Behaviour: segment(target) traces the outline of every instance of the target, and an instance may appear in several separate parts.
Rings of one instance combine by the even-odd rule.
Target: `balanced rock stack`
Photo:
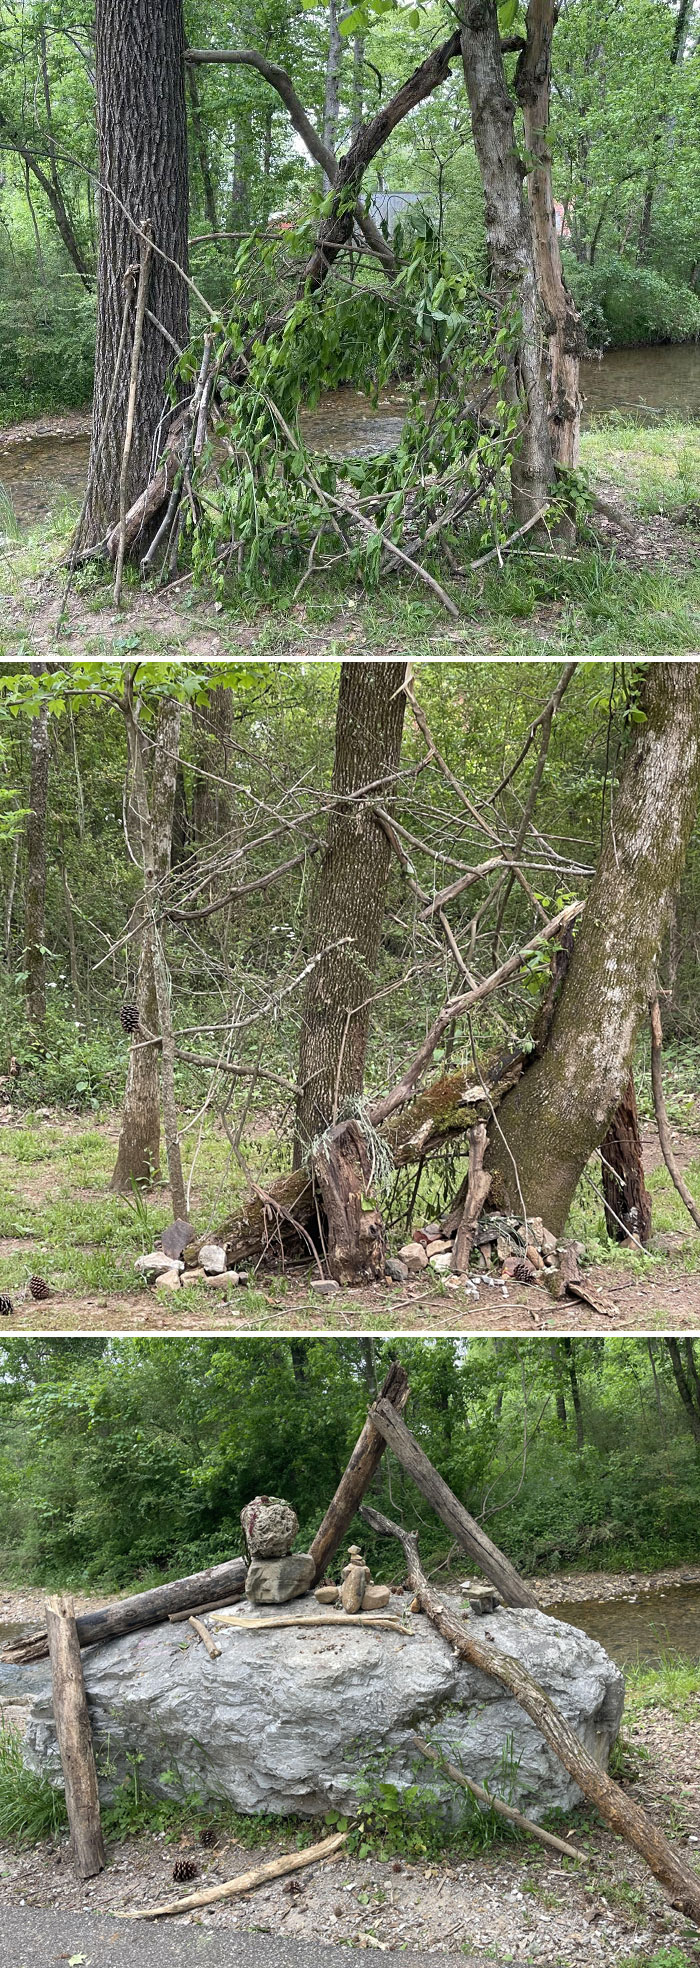
[[[241,1520],[250,1556],[250,1563],[246,1579],[246,1595],[253,1604],[282,1604],[309,1591],[315,1577],[315,1563],[309,1553],[294,1553],[291,1548],[299,1528],[296,1513],[290,1504],[284,1499],[262,1495],[251,1500],[241,1512]]]
[[[315,1596],[320,1604],[334,1605],[341,1604],[345,1612],[352,1613],[378,1611],[387,1606],[391,1595],[389,1587],[372,1583],[369,1569],[359,1548],[354,1544],[349,1550],[349,1561],[343,1569],[342,1580],[340,1587],[331,1584],[322,1586],[317,1589]]]

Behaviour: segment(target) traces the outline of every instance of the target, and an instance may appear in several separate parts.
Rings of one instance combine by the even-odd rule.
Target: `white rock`
[[[216,1275],[226,1272],[226,1250],[220,1245],[212,1243],[203,1245],[199,1252],[199,1262],[203,1270],[209,1275]]]
[[[139,1272],[151,1277],[157,1277],[161,1274],[174,1270],[180,1271],[184,1270],[184,1262],[180,1260],[175,1260],[161,1251],[154,1251],[138,1258],[135,1262],[134,1268]]]
[[[155,1294],[166,1296],[169,1292],[179,1291],[181,1287],[181,1278],[179,1268],[172,1266],[160,1273],[155,1282]]]
[[[555,1807],[570,1810],[580,1801],[578,1790],[528,1717],[500,1685],[457,1658],[423,1614],[414,1614],[412,1635],[354,1624],[331,1631],[216,1627],[221,1656],[210,1662],[187,1626],[164,1624],[84,1651],[82,1659],[99,1768],[107,1752],[118,1783],[131,1756],[139,1755],[140,1781],[161,1797],[196,1791],[206,1798],[228,1800],[238,1811],[314,1815],[333,1809],[353,1810],[355,1786],[371,1753],[383,1759],[380,1777],[403,1788],[415,1783],[413,1730],[420,1727],[474,1778],[497,1786],[501,1757],[512,1737],[513,1801],[537,1818]],[[624,1690],[623,1674],[594,1639],[538,1610],[499,1608],[486,1623],[497,1648],[520,1659],[547,1691],[592,1754],[604,1765],[620,1724]],[[44,1669],[39,1693],[33,1696],[25,1742],[26,1761],[61,1782],[48,1672]],[[303,1617],[321,1610],[313,1595],[294,1601],[294,1613]],[[450,1810],[455,1792],[431,1772]],[[246,1616],[254,1622],[266,1613],[247,1602]],[[459,1614],[460,1595],[447,1594],[444,1602]],[[102,1795],[109,1796],[109,1782],[101,1778]]]
[[[429,1261],[432,1268],[440,1274],[449,1272],[451,1264],[451,1250],[432,1256]]]

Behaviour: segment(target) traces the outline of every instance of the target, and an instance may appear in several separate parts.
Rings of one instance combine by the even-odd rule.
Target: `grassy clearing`
[[[602,661],[687,654],[700,648],[700,567],[687,564],[693,536],[687,527],[678,533],[683,549],[675,564],[663,564],[653,551],[644,567],[631,566],[592,541],[570,559],[513,550],[502,571],[497,566],[463,581],[446,577],[460,608],[460,623],[454,626],[418,584],[387,578],[378,594],[362,594],[337,570],[332,581],[307,587],[300,602],[293,599],[298,574],[291,570],[288,588],[256,596],[231,595],[217,613],[209,593],[184,586],[168,597],[142,590],[133,571],[127,579],[125,605],[120,615],[114,613],[110,583],[93,567],[79,576],[66,621],[60,624],[60,580],[56,573],[76,512],[59,499],[51,522],[19,541],[7,538],[0,553],[0,581],[7,619],[0,633],[0,656],[190,656],[237,655],[243,649],[257,660],[339,658],[358,652],[388,655],[410,644],[414,659],[535,659],[550,656]],[[604,480],[641,519],[676,514],[700,497],[700,426],[669,420],[650,428],[611,419],[583,435],[581,464],[597,480]]]
[[[697,1718],[700,1699],[700,1663],[682,1654],[672,1651],[662,1657],[657,1666],[637,1666],[626,1670],[626,1720],[633,1720],[647,1709],[660,1709],[684,1719]]]
[[[0,1129],[0,1291],[24,1287],[33,1271],[47,1276],[55,1290],[77,1297],[101,1293],[127,1294],[140,1290],[133,1265],[139,1254],[150,1249],[172,1214],[167,1186],[163,1182],[142,1198],[113,1195],[109,1186],[116,1155],[119,1117],[99,1113],[86,1122],[77,1116],[47,1118],[28,1112]],[[655,1236],[664,1242],[647,1254],[612,1245],[606,1235],[602,1204],[587,1180],[581,1183],[571,1216],[571,1233],[584,1242],[593,1267],[613,1262],[628,1277],[652,1278],[661,1265],[678,1279],[700,1271],[700,1238],[662,1165],[647,1178],[653,1198]],[[191,1214],[200,1234],[217,1229],[243,1197],[243,1177],[231,1158],[229,1144],[215,1122],[208,1122],[202,1136],[192,1187]],[[235,1307],[241,1314],[277,1322],[292,1291],[299,1298],[299,1282],[266,1276],[264,1292],[255,1286],[236,1294]],[[246,1141],[245,1154],[253,1175],[265,1180],[284,1166],[285,1144],[272,1129]],[[169,1303],[184,1325],[190,1313],[212,1306],[212,1293],[202,1284],[191,1284]],[[700,1205],[700,1140],[696,1157],[684,1163],[685,1180]],[[384,1302],[368,1318],[367,1330],[386,1326]],[[435,1308],[450,1296],[435,1278]],[[591,1164],[591,1181],[599,1185],[600,1169]],[[423,1202],[431,1210],[429,1173]],[[392,1241],[398,1247],[404,1238],[398,1227]]]

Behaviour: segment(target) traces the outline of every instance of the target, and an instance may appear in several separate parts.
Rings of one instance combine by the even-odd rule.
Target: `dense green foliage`
[[[567,268],[594,344],[684,338],[700,331],[697,254],[700,201],[700,58],[695,11],[678,0],[565,0],[555,34],[552,127],[555,192],[561,209]],[[94,124],[94,23],[90,0],[83,0],[69,21],[53,0],[33,0],[20,10],[0,5],[0,146],[4,171],[0,188],[0,420],[84,400],[89,393],[98,194]],[[322,202],[320,175],[295,137],[280,100],[253,69],[201,68],[188,98],[193,271],[200,286],[217,306],[243,295],[236,269],[236,240],[256,229],[278,231],[274,269],[260,277],[269,296],[279,277],[293,278],[307,242],[303,231]],[[446,84],[396,130],[367,176],[368,197],[386,187],[409,195],[408,214],[423,213],[479,285],[485,278],[483,211],[463,76],[455,63]],[[430,0],[420,9],[381,7],[344,37],[336,144],[341,154],[360,118],[372,114],[452,24],[441,0]],[[224,27],[212,0],[189,0],[186,24],[190,45],[258,46],[286,69],[317,128],[322,127],[329,40],[326,7],[251,4]],[[229,234],[215,246],[212,231]]]
[[[156,1570],[175,1576],[243,1550],[239,1510],[258,1491],[289,1496],[298,1512],[300,1548],[308,1548],[394,1348],[390,1343],[348,1339],[190,1339],[7,1341],[3,1347],[0,1416],[0,1490],[3,1508],[3,1571],[17,1579],[105,1586],[152,1578]],[[700,1466],[663,1341],[403,1340],[399,1348],[412,1384],[408,1422],[452,1487],[521,1569],[545,1571],[567,1564],[652,1566],[696,1557]],[[424,1563],[433,1567],[447,1558],[450,1538],[390,1457],[384,1460],[372,1494],[380,1506],[418,1529]],[[397,1551],[361,1532],[376,1575],[398,1579],[403,1568]],[[573,1374],[581,1410],[577,1426]]]

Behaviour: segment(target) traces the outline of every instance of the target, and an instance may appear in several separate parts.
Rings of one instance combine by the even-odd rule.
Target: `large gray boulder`
[[[209,1799],[227,1799],[243,1812],[319,1814],[330,1808],[353,1809],[356,1780],[373,1762],[381,1778],[402,1787],[416,1781],[416,1759],[410,1732],[421,1728],[473,1777],[500,1790],[537,1818],[555,1807],[569,1811],[579,1800],[578,1790],[519,1706],[497,1683],[459,1660],[423,1614],[406,1618],[412,1633],[357,1624],[280,1628],[215,1628],[221,1656],[212,1661],[187,1625],[159,1626],[83,1652],[84,1671],[98,1762],[121,1774],[131,1754],[139,1755],[140,1780],[155,1793],[170,1796],[196,1792]],[[604,1764],[619,1727],[624,1695],[623,1675],[600,1645],[582,1632],[538,1611],[502,1609],[474,1623],[499,1649],[520,1659],[546,1689],[592,1753]],[[25,1744],[27,1761],[61,1780],[49,1690],[33,1704]],[[294,1617],[320,1613],[316,1599],[305,1598],[294,1603]],[[419,1781],[434,1782],[434,1773],[423,1764]],[[249,1606],[247,1616],[257,1623],[266,1613]],[[390,1604],[398,1611],[407,1602],[394,1598]]]

